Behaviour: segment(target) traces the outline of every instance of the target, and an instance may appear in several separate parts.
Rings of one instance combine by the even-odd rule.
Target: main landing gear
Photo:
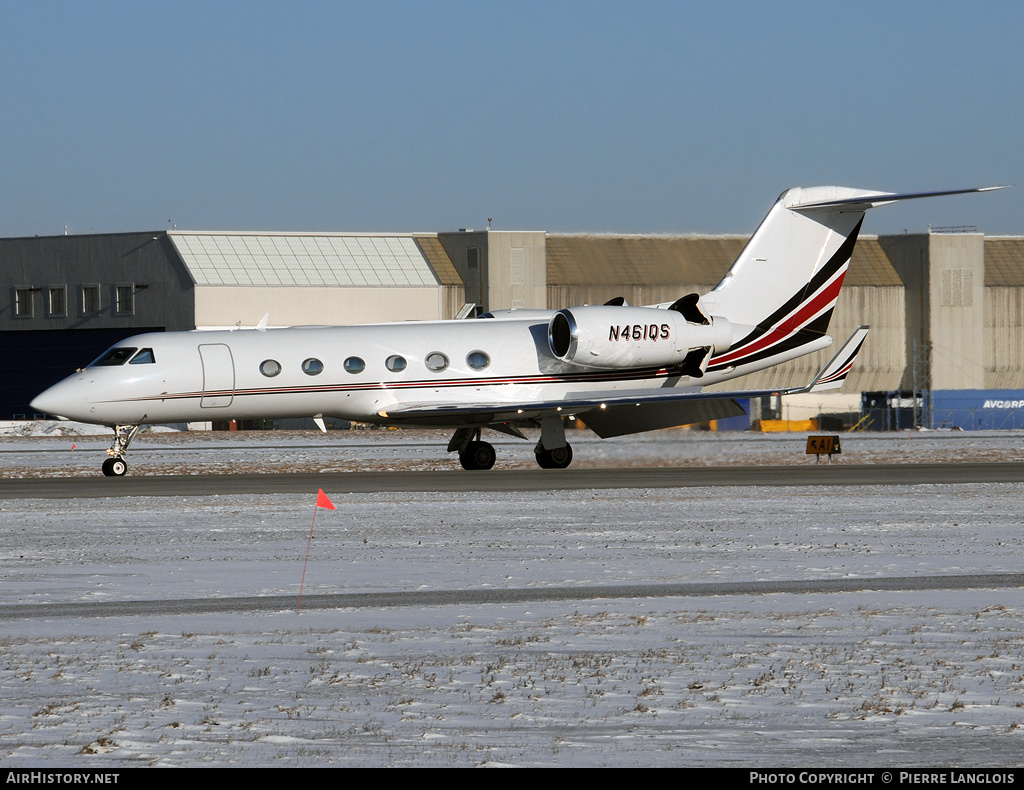
[[[482,428],[459,428],[454,434],[448,445],[448,452],[458,451],[459,461],[463,468],[467,470],[487,470],[493,467],[496,456],[495,450],[491,444],[480,440]]]
[[[124,457],[130,445],[140,429],[141,425],[116,425],[114,429],[114,440],[107,452],[110,457],[103,462],[102,467],[103,474],[108,477],[120,477],[126,474],[128,467]]]
[[[542,418],[540,422],[541,434],[534,451],[537,464],[543,469],[563,469],[568,467],[571,463],[573,455],[571,447],[566,440],[564,424],[560,416]]]
[[[571,446],[566,442],[564,426],[560,416],[543,418],[534,421],[541,426],[541,436],[534,451],[537,464],[543,469],[565,469],[571,464],[573,455]],[[481,440],[482,427],[468,427],[457,429],[448,446],[448,452],[458,452],[461,466],[467,470],[487,470],[492,468],[495,462],[496,454],[492,444]],[[525,439],[524,435],[514,427],[503,424],[495,424],[488,427]]]
[[[470,441],[465,449],[459,452],[460,463],[465,470],[488,470],[493,467],[496,457],[496,452],[491,444],[483,441]]]
[[[537,464],[542,468],[547,469],[563,469],[568,467],[571,463],[573,455],[571,447],[567,442],[564,447],[547,450],[540,446],[535,451],[535,456]]]

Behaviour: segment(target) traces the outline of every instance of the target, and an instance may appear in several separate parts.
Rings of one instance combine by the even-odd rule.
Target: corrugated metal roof
[[[451,286],[462,286],[463,282],[445,250],[436,236],[417,236],[415,240],[424,256],[442,285]]]
[[[710,288],[720,281],[741,251],[749,237],[743,236],[634,236],[549,234],[547,238],[547,281],[549,286],[572,285],[705,285]],[[898,286],[902,283],[876,237],[861,237],[856,245],[846,281],[849,285]]]
[[[992,237],[984,239],[985,286],[1024,286],[1024,238],[1017,237],[1009,238]]]
[[[853,252],[850,265],[844,281],[844,285],[857,286],[902,286],[903,284],[891,261],[880,244],[877,237],[861,236],[858,240]]]
[[[438,285],[438,280],[412,234],[381,234],[375,235],[307,233],[241,233],[173,231],[168,234],[197,286],[319,286],[342,287],[418,287]]]
[[[722,278],[746,242],[746,236],[645,236],[567,235],[549,234],[546,239],[547,255],[547,281],[549,285],[632,285],[636,284],[653,285],[716,283]]]

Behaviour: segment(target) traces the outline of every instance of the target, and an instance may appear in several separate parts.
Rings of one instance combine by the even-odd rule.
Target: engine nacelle
[[[598,368],[627,368],[653,366],[680,366],[690,357],[687,366],[691,371],[695,369],[693,360],[699,357],[697,367],[701,368],[712,352],[728,350],[733,338],[733,330],[728,320],[712,316],[707,324],[690,323],[676,310],[645,307],[585,306],[560,310],[550,319],[548,335],[549,347],[556,358],[582,366]],[[690,355],[700,349],[707,353]]]

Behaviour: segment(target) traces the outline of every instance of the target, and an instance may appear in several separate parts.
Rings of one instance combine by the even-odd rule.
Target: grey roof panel
[[[237,285],[363,287],[431,287],[440,284],[425,255],[411,234],[399,235],[240,233],[173,231],[168,235],[197,286]]]

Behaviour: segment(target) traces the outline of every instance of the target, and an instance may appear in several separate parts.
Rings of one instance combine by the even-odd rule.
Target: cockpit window
[[[136,348],[130,348],[121,347],[111,349],[91,364],[94,366],[120,366],[130,359],[137,350]]]
[[[145,348],[141,350],[131,359],[129,364],[133,365],[140,364],[155,364],[155,357],[152,348]]]

